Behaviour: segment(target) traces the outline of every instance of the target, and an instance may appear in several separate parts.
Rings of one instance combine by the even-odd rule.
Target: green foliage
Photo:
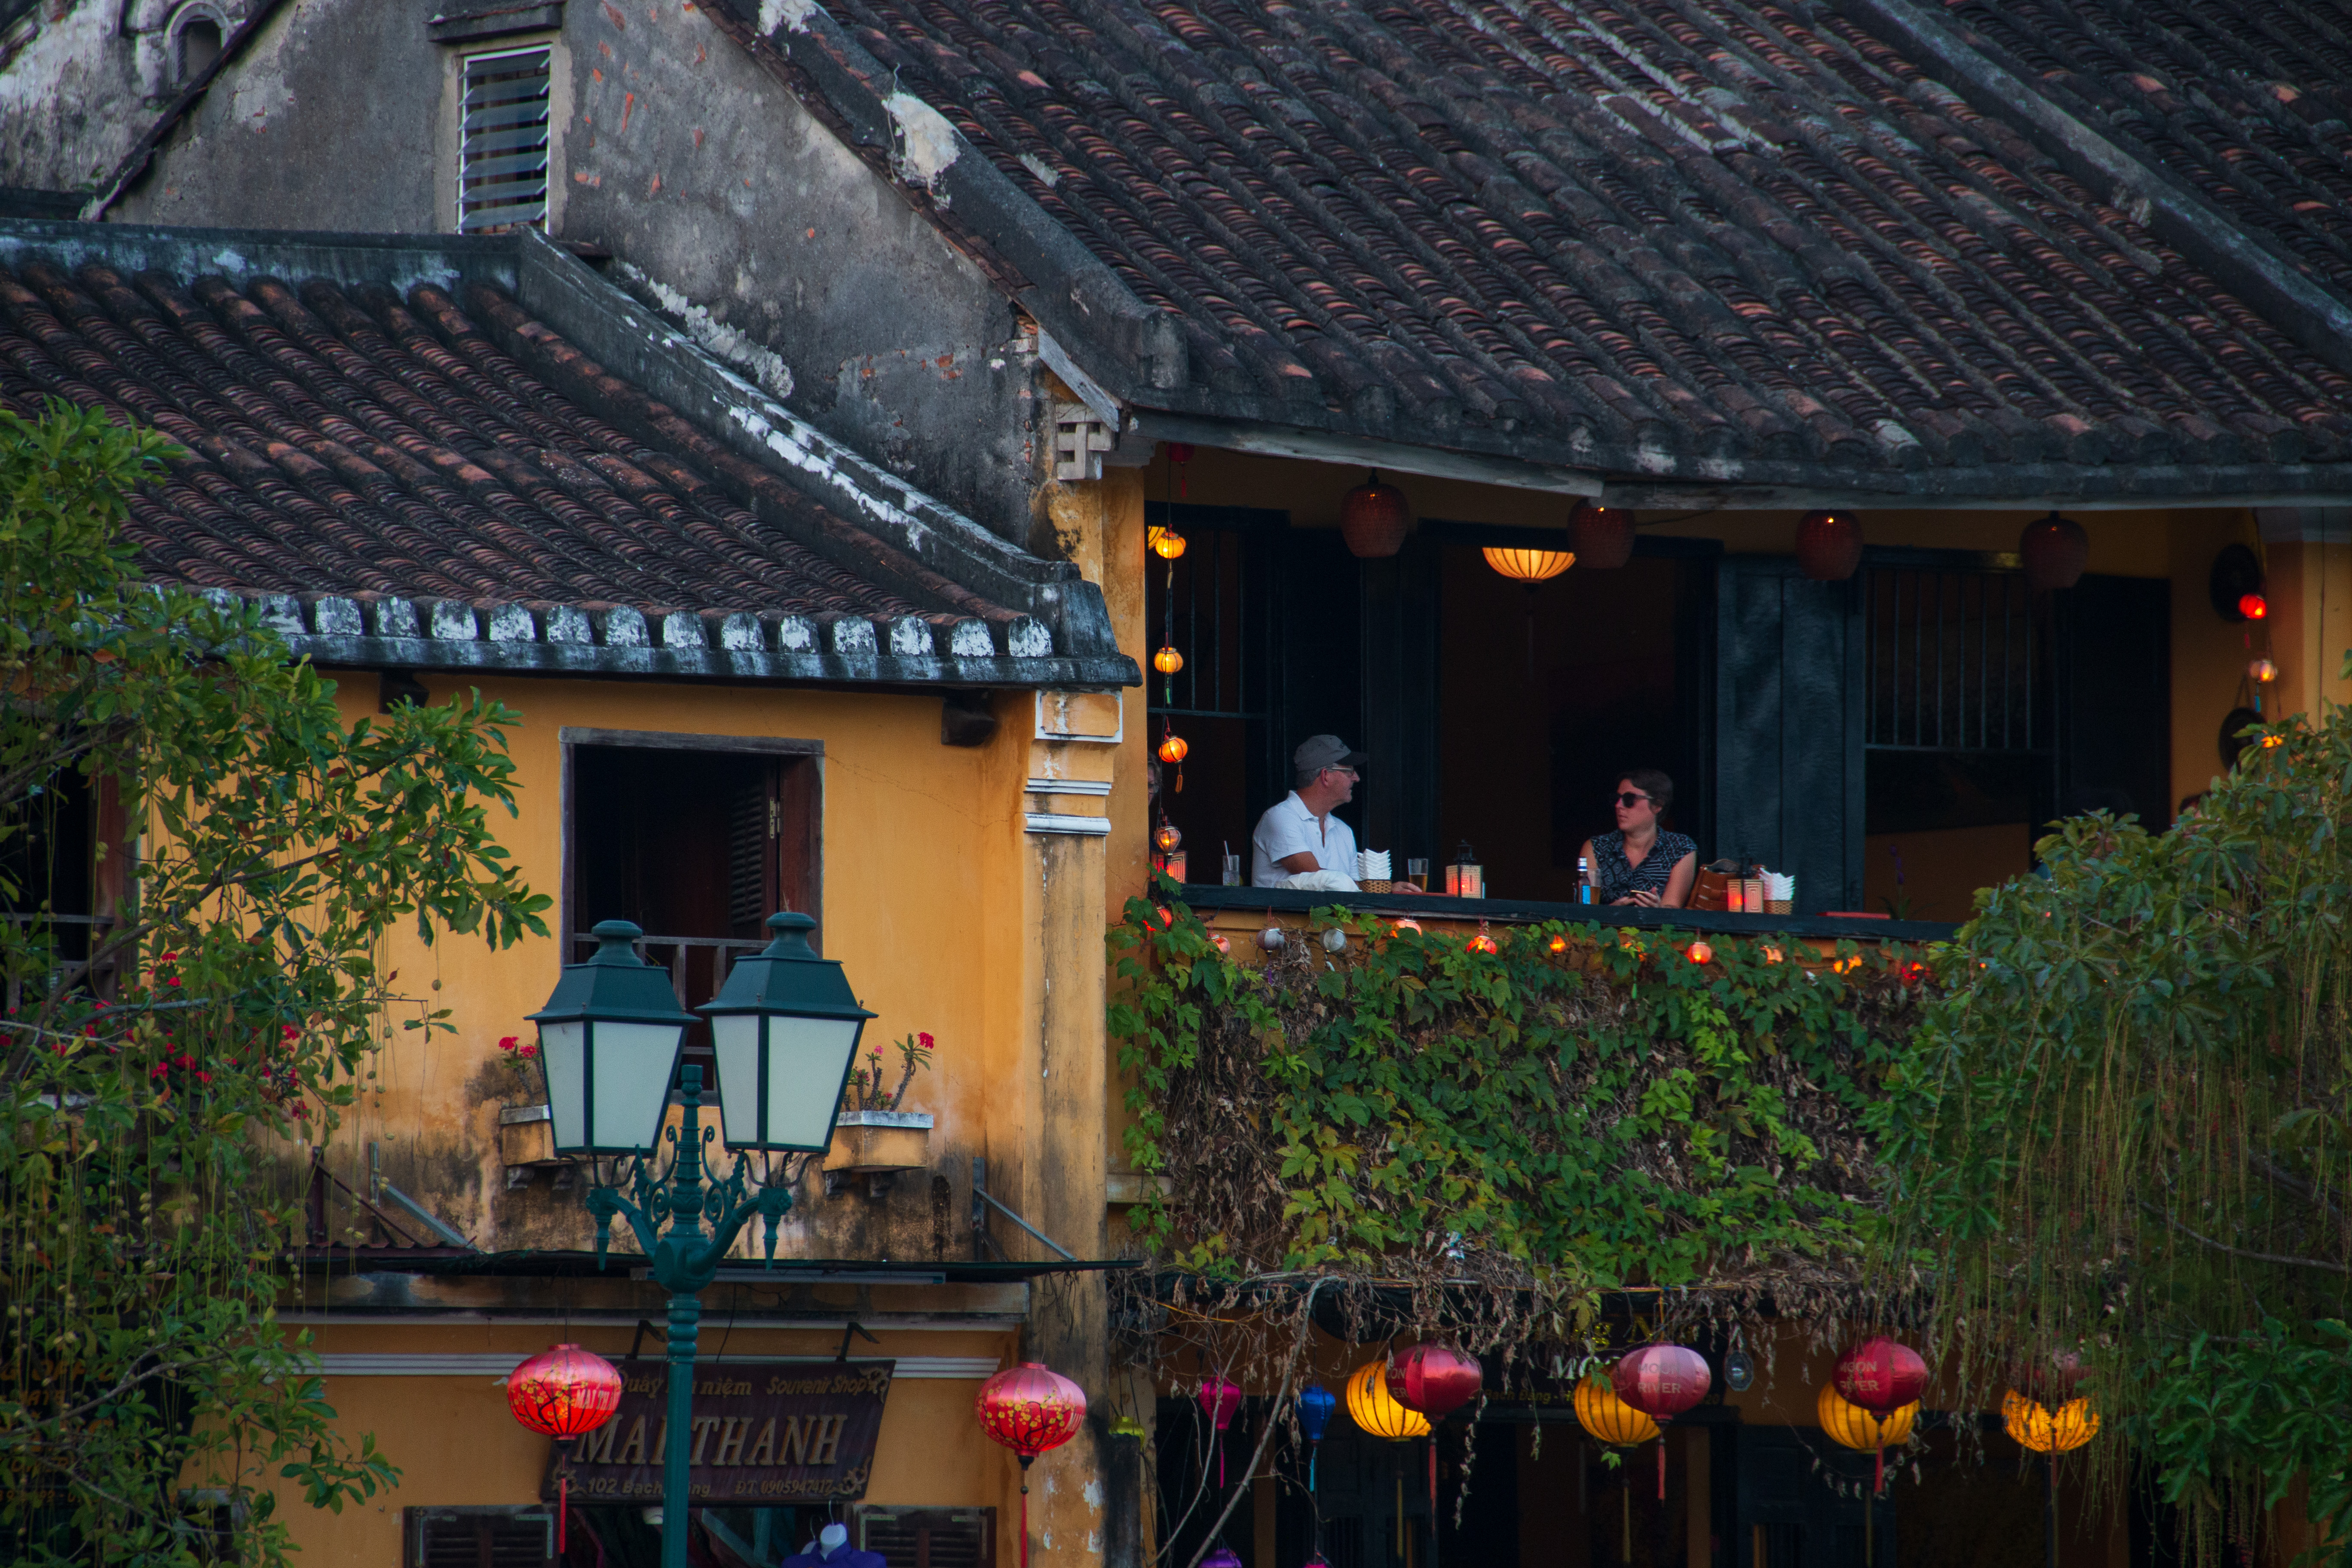
[[[298,1199],[306,1146],[326,1139],[401,1003],[375,955],[393,926],[479,932],[496,946],[541,930],[541,909],[490,835],[489,807],[513,810],[505,710],[477,698],[344,724],[328,682],[288,655],[255,613],[141,584],[119,529],[131,496],[171,452],[156,437],[59,406],[37,424],[0,415],[0,901],[12,912],[0,930],[0,1541],[16,1560],[152,1564],[192,1563],[214,1553],[275,1565],[288,1552],[277,1492],[335,1510],[390,1485],[397,1472],[372,1444],[338,1436],[310,1356],[272,1318],[301,1228]],[[441,1014],[410,1003],[406,1027],[447,1027]]]
[[[1793,1301],[1851,1281],[1874,1223],[1876,1165],[1861,1131],[1916,1009],[1925,970],[1904,950],[1842,948],[1834,967],[1781,961],[1785,942],[1724,939],[1703,965],[1685,956],[1688,933],[1559,924],[1508,930],[1491,956],[1461,941],[1325,910],[1316,919],[1352,933],[1337,958],[1300,931],[1262,968],[1222,958],[1201,923],[1163,882],[1160,905],[1135,900],[1110,938],[1123,987],[1110,1012],[1136,1120],[1127,1140],[1134,1169],[1172,1177],[1173,1193],[1136,1211],[1138,1230],[1185,1268],[1246,1276],[1315,1269],[1386,1278],[1428,1270],[1532,1289],[1557,1303],[1580,1291],[1633,1285],[1714,1287]]]
[[[2352,1439],[2343,1319],[2352,1315],[2352,1035],[2347,1031],[2347,910],[2352,910],[2352,726],[2338,710],[2315,731],[2296,721],[2277,727],[2188,818],[2160,836],[2101,816],[2074,819],[2039,847],[2049,873],[1984,894],[1947,968],[1960,980],[1932,1007],[1883,1115],[1884,1154],[1898,1176],[1896,1258],[1906,1270],[1926,1264],[1937,1280],[1937,1326],[1979,1403],[1993,1405],[2018,1371],[2071,1352],[2089,1363],[2085,1391],[2115,1433],[2153,1456],[2203,1543],[2250,1532],[2255,1510],[2307,1473],[2314,1509],[2339,1542],[2352,1542],[2347,1469]],[[2112,1486],[2122,1484],[2126,1445],[2105,1441],[2084,1452]]]

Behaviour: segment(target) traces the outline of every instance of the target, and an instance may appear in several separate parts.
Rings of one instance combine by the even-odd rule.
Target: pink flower
[[[526,1059],[535,1058],[538,1053],[536,1044],[520,1046],[518,1055]]]
[[[519,1042],[519,1037],[502,1037],[498,1043],[499,1048],[503,1051],[512,1051],[517,1048]]]
[[[200,1082],[208,1084],[211,1080],[209,1073],[199,1070],[194,1076]]]
[[[926,1050],[934,1048],[934,1037],[928,1032],[919,1032],[918,1038],[920,1047]]]
[[[297,1026],[289,1023],[283,1026],[283,1037],[288,1040],[298,1038],[299,1031]]]

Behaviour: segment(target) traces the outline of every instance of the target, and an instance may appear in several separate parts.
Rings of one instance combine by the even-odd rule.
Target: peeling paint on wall
[[[758,24],[761,36],[772,37],[782,27],[796,32],[808,32],[808,18],[817,8],[815,0],[761,0]]]
[[[952,124],[940,112],[912,94],[898,90],[882,100],[896,128],[897,140],[892,161],[895,174],[905,184],[922,185],[935,194],[940,177],[955,163],[961,153],[961,140]]]

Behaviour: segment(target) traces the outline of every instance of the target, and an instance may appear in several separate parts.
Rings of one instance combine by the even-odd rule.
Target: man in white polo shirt
[[[1352,830],[1332,812],[1350,800],[1367,755],[1351,750],[1335,735],[1318,734],[1302,742],[1294,752],[1296,789],[1263,815],[1253,836],[1253,886],[1276,888],[1293,876],[1323,871],[1345,877],[1352,889],[1357,867],[1357,847]]]

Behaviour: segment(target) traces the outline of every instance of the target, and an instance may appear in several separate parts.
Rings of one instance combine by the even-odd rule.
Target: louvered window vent
[[[550,142],[551,49],[539,47],[472,55],[464,59],[463,139],[458,192],[459,230],[466,233],[499,233],[545,224]]]

